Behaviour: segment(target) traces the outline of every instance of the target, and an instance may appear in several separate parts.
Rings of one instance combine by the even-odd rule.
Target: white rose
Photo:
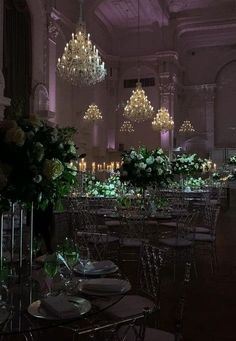
[[[149,173],[153,172],[151,171],[153,170],[149,167],[145,170]]]
[[[158,169],[159,176],[160,175],[164,174],[163,173],[163,170],[162,169]]]
[[[158,156],[156,158],[157,163],[158,162],[162,162],[162,157]]]
[[[137,158],[136,157],[137,155],[135,151],[131,151],[130,155],[131,159]]]
[[[140,154],[137,155],[138,160],[142,160],[143,158],[144,157]]]
[[[148,166],[143,162],[142,161],[139,165],[140,170],[141,169],[144,169]]]

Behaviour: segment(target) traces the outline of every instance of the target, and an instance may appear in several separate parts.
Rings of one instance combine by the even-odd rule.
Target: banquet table
[[[70,296],[73,298],[83,298],[89,301],[91,305],[91,309],[85,314],[72,319],[48,319],[33,317],[28,311],[28,307],[42,298],[42,292],[40,287],[36,281],[28,279],[19,283],[15,283],[10,286],[7,305],[8,309],[5,313],[0,308],[0,337],[1,339],[8,336],[23,336],[27,341],[29,339],[34,340],[34,336],[42,332],[47,329],[58,327],[64,327],[69,328],[76,323],[76,329],[80,330],[80,325],[83,330],[86,330],[86,326],[90,329],[92,321],[109,308],[122,300],[126,293],[117,293],[106,295],[86,294],[79,292]],[[75,276],[74,281],[80,281],[79,277]]]

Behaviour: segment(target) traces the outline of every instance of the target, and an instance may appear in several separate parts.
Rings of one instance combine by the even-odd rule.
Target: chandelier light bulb
[[[132,94],[125,107],[123,115],[125,117],[131,121],[137,122],[141,122],[149,119],[153,117],[154,110],[143,89],[142,88],[141,82],[137,82],[135,91],[134,89],[132,93]]]
[[[125,133],[132,133],[134,132],[134,128],[131,122],[129,121],[124,121],[120,129],[120,132]]]
[[[190,134],[195,132],[195,130],[191,122],[192,121],[186,120],[185,119],[180,127],[179,132],[179,133],[184,134]]]
[[[103,119],[102,114],[99,109],[97,105],[95,104],[90,104],[84,115],[83,119],[89,121],[98,121]]]
[[[152,122],[152,126],[153,130],[160,131],[166,131],[173,130],[174,126],[174,122],[167,109],[163,107],[161,107],[158,111]]]

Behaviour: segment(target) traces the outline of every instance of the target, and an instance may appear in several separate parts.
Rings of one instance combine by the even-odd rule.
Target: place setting
[[[62,294],[57,296],[49,296],[40,300],[37,300],[30,304],[27,310],[30,315],[37,318],[49,320],[66,320],[75,319],[87,313],[91,310],[92,306],[90,302],[86,299],[81,297],[73,296],[67,296]]]

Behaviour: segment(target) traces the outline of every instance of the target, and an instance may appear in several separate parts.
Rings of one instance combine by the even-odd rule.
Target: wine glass
[[[44,266],[44,270],[47,275],[49,279],[49,282],[47,283],[48,289],[48,295],[51,295],[52,293],[52,283],[53,279],[58,272],[59,268],[58,264],[57,255],[55,254],[51,254],[53,255],[48,255],[45,261]]]
[[[66,238],[63,249],[63,255],[65,260],[71,271],[72,272],[74,267],[78,262],[78,250],[77,246],[74,241],[74,240]]]
[[[81,264],[83,272],[83,276],[85,277],[86,267],[90,262],[90,252],[88,247],[79,247],[79,263]]]

